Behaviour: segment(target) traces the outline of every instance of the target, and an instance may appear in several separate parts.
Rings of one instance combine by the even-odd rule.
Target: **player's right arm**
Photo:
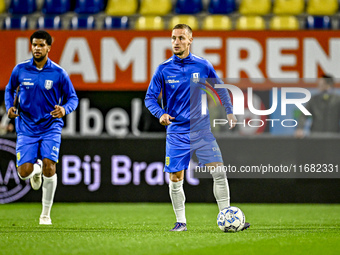
[[[151,113],[154,116],[159,119],[167,112],[158,104],[158,97],[162,90],[162,89],[165,85],[162,73],[161,72],[160,67],[158,67],[153,76],[149,85],[145,98],[144,103],[145,101],[145,105]]]
[[[171,120],[175,118],[173,117],[166,113],[166,112],[158,103],[158,97],[162,90],[165,86],[165,84],[162,73],[160,69],[160,67],[158,67],[153,76],[149,85],[145,98],[145,105],[151,113],[153,115],[157,118],[158,118],[161,125],[167,126],[171,124]],[[163,102],[163,105],[167,103]],[[165,92],[163,91],[163,93],[167,93]]]
[[[6,111],[8,115],[9,118],[14,118],[20,115],[16,114],[16,107],[14,104],[14,98],[15,92],[18,87],[20,84],[18,80],[18,74],[19,70],[17,65],[13,70],[9,81],[5,89],[5,101]]]

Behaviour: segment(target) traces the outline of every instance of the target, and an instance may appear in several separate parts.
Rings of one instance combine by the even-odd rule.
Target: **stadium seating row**
[[[54,15],[60,15],[68,12],[73,11],[78,14],[95,14],[105,11],[106,15],[111,16],[127,16],[137,14],[163,16],[169,14],[173,11],[176,14],[198,14],[205,11],[211,14],[229,14],[236,11],[242,15],[266,15],[272,12],[277,15],[298,15],[305,12],[310,15],[333,15],[338,11],[339,7],[338,0],[307,0],[306,4],[304,0],[172,0],[107,0],[107,4],[105,0],[44,0],[41,11],[45,14]],[[37,7],[36,0],[11,0],[9,7],[7,12],[14,15],[18,14],[22,15],[31,14],[37,11]],[[5,0],[0,0],[0,13],[6,12]],[[72,1],[75,1],[75,6],[72,11],[71,5]],[[204,2],[208,3],[206,9]]]
[[[107,16],[100,20],[102,26],[98,26],[99,19],[97,19],[92,15],[87,16],[73,16],[68,20],[67,29],[126,29],[133,28],[137,30],[159,30],[170,29],[175,25],[179,23],[185,23],[189,25],[195,30],[199,29],[208,30],[229,30],[233,29],[242,30],[262,30],[268,28],[274,30],[296,30],[301,28],[312,29],[332,29],[332,19],[328,16],[308,16],[303,24],[294,16],[274,16],[267,21],[262,16],[240,16],[234,21],[229,17],[225,15],[209,15],[204,18],[200,24],[199,20],[193,15],[180,15],[174,16],[166,22],[162,16],[139,16],[134,22],[130,22],[128,16],[118,17]],[[35,22],[35,28],[40,29],[64,29],[66,25],[62,26],[62,20],[61,16],[40,16]],[[3,29],[9,30],[16,29],[25,30],[29,28],[29,19],[26,15],[14,17],[6,17],[3,23]]]

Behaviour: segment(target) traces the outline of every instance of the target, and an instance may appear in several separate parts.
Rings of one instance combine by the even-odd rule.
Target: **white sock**
[[[23,180],[26,180],[32,178],[35,174],[39,174],[41,172],[41,168],[40,165],[36,164],[33,164],[33,171],[26,177],[22,177],[19,173],[18,171],[18,174],[19,178]]]
[[[215,169],[216,170],[211,172],[214,181],[213,186],[213,192],[218,205],[220,211],[226,207],[230,206],[230,198],[229,187],[227,179],[226,174],[223,170],[223,166],[219,166]]]
[[[55,174],[51,177],[47,177],[43,175],[43,179],[42,192],[42,211],[41,216],[45,216],[50,217],[50,213],[53,202],[55,192],[57,184],[57,174]]]
[[[184,223],[186,223],[185,210],[185,196],[183,188],[183,181],[173,182],[170,179],[169,184],[169,192],[173,207],[176,217],[177,222]]]

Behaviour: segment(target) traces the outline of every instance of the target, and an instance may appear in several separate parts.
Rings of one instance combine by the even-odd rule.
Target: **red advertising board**
[[[272,87],[303,86],[314,86],[310,79],[315,79],[323,73],[328,73],[340,79],[340,31],[293,31],[289,32],[271,31],[250,31],[244,32],[240,31],[220,32],[196,31],[194,35],[192,49],[193,53],[209,60],[218,72],[221,77],[233,78],[232,82],[242,88],[250,86],[258,90],[266,90]],[[136,91],[146,90],[155,68],[165,60],[171,56],[171,50],[170,31],[50,31],[53,38],[52,48],[49,57],[64,68],[69,74],[76,90],[93,91],[105,90]],[[31,57],[29,38],[33,31],[0,31],[0,71],[0,89],[4,90],[14,66],[22,61]],[[251,78],[247,82],[243,78]]]

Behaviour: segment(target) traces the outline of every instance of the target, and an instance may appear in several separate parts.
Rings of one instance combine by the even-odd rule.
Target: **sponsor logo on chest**
[[[33,83],[31,78],[24,78],[22,83],[21,84],[25,86],[33,86],[34,85],[34,81]]]
[[[173,79],[168,79],[170,80],[166,80],[166,83],[172,84],[176,83],[179,83],[181,81]]]
[[[31,82],[25,81],[27,82],[22,82],[22,85],[27,86],[33,86],[34,84],[35,83]]]

